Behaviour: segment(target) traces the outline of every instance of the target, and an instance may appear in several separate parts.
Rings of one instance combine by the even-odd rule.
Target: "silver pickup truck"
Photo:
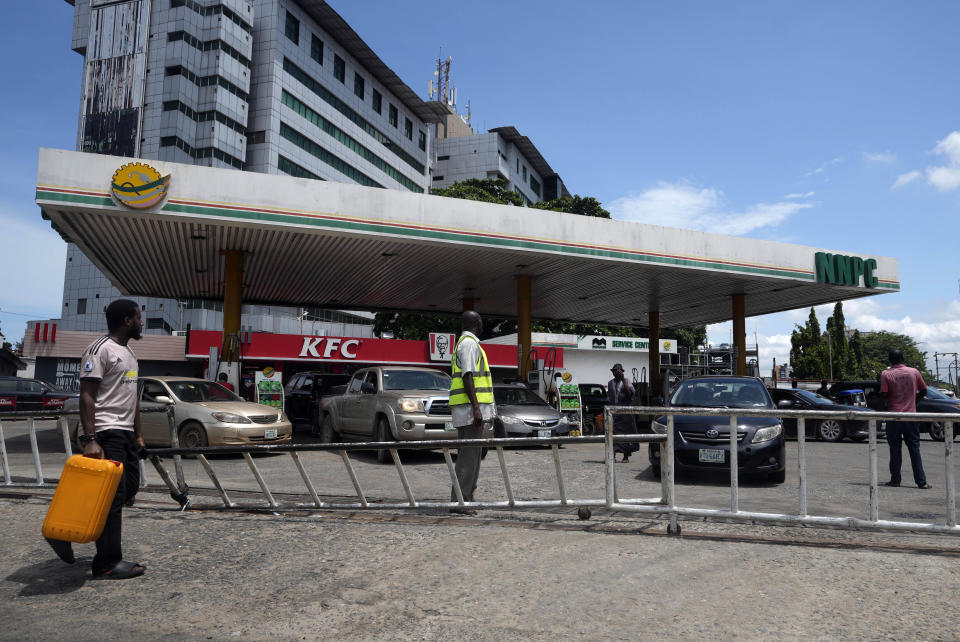
[[[457,439],[457,432],[452,430],[449,403],[450,376],[442,372],[426,368],[396,366],[366,368],[355,372],[343,394],[322,397],[320,401],[320,439],[326,444],[348,439],[370,441]],[[377,451],[378,462],[384,463],[391,460],[389,450]]]

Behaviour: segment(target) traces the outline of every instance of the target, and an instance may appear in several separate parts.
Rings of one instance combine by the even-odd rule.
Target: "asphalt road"
[[[960,547],[955,537],[852,533],[810,529],[685,522],[683,537],[666,536],[663,522],[595,511],[593,519],[579,522],[569,509],[524,512],[482,511],[477,518],[404,512],[258,512],[179,511],[149,476],[151,485],[124,514],[126,557],[149,565],[146,576],[125,582],[93,581],[88,574],[93,545],[77,545],[78,563],[69,567],[55,558],[38,533],[52,490],[0,489],[0,622],[0,639],[271,639],[381,639],[716,638],[836,638],[957,639],[960,631],[952,612],[960,583]],[[862,444],[810,444],[811,513],[865,515],[867,448]],[[881,489],[884,517],[943,519],[943,445],[925,440],[923,446],[933,490]],[[508,449],[507,460],[517,497],[556,497],[554,470],[549,448]],[[564,480],[571,497],[602,497],[603,464],[599,445],[563,448]],[[449,496],[449,479],[441,455],[403,454],[414,492],[421,498]],[[796,504],[795,473],[792,468],[783,486],[744,480],[741,496],[743,508],[786,511]],[[303,460],[315,484],[327,498],[348,497],[353,489],[336,454],[310,453]],[[724,475],[680,477],[678,499],[688,505],[724,507],[730,499]],[[370,455],[357,454],[351,457],[369,497],[401,498],[403,494],[394,467],[378,465]],[[618,466],[620,497],[650,497],[660,493],[643,456]],[[303,493],[302,484],[288,455],[255,458],[274,492]],[[212,460],[228,489],[243,498],[257,487],[242,458],[226,456]],[[8,451],[16,474],[33,472],[28,440],[6,426]],[[496,457],[485,460],[478,497],[491,499],[504,496]],[[63,448],[55,431],[40,431],[40,447]],[[198,487],[204,481],[196,461],[186,461],[187,479]],[[62,465],[63,453],[43,455],[50,476]]]

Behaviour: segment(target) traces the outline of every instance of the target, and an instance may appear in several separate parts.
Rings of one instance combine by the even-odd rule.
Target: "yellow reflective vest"
[[[474,388],[477,400],[481,404],[494,402],[492,378],[486,354],[479,342],[471,336],[461,335],[452,354],[451,365],[452,380],[449,395],[449,406],[467,405],[471,402],[466,392],[461,374],[462,371],[457,362],[457,349],[464,340],[477,341],[479,352],[479,360],[473,375]]]

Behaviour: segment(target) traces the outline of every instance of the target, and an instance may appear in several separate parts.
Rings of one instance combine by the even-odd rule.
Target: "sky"
[[[424,97],[438,57],[450,56],[460,112],[470,103],[477,131],[511,124],[531,139],[572,192],[598,198],[616,218],[898,258],[901,291],[844,303],[847,325],[864,330],[888,330],[912,335],[928,353],[960,351],[960,84],[956,80],[960,2],[837,2],[833,1],[679,2],[532,0],[461,5],[411,0],[327,0],[411,89]],[[53,0],[41,13],[30,3],[10,3],[0,42],[6,88],[17,88],[0,105],[6,143],[0,159],[0,228],[5,241],[0,256],[0,328],[10,341],[22,337],[25,320],[57,317],[61,303],[65,245],[42,219],[33,199],[38,147],[75,148],[82,57],[70,50],[72,6]],[[747,319],[748,343],[758,337],[762,372],[788,360],[790,332],[810,311],[797,310]],[[730,341],[730,323],[709,327],[712,342]],[[822,325],[833,308],[816,309]]]

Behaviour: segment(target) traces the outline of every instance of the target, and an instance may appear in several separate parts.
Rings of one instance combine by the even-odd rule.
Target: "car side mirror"
[[[369,382],[364,382],[361,387],[361,392],[367,394],[372,394],[376,392],[376,388],[374,384]]]
[[[791,400],[785,400],[778,401],[777,407],[781,409],[789,409],[794,406],[794,402]]]
[[[168,396],[164,395],[160,395],[153,398],[156,403],[166,405],[172,405],[173,403],[172,399]]]

